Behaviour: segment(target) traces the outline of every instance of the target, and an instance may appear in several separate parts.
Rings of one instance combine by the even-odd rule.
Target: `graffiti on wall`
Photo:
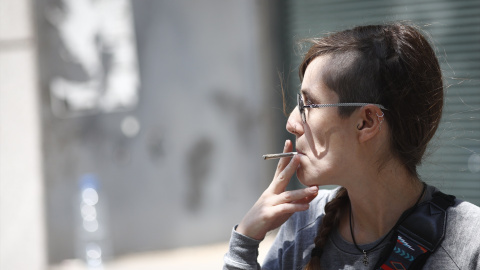
[[[134,108],[138,102],[139,80],[138,67],[133,22],[133,18],[129,0],[100,0],[96,1],[84,0],[62,0],[60,5],[51,6],[46,11],[46,17],[52,25],[61,43],[59,54],[64,65],[75,66],[83,75],[73,79],[63,74],[54,74],[49,84],[52,111],[57,116],[62,118],[99,113],[130,110]]]

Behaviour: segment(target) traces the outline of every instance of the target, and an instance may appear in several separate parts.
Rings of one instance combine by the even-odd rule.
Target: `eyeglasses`
[[[305,108],[314,108],[335,107],[362,107],[368,105],[373,105],[378,107],[384,110],[387,110],[384,106],[379,104],[365,103],[345,103],[325,104],[315,104],[305,105],[301,94],[297,94],[297,103],[302,119],[303,123],[307,123],[306,122]]]

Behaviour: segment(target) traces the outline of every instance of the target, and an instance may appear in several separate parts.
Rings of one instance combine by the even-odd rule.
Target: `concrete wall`
[[[38,0],[36,4],[40,57],[39,61],[44,153],[44,171],[46,196],[49,262],[54,263],[70,258],[81,257],[88,239],[100,239],[106,251],[105,257],[135,252],[209,243],[228,240],[232,226],[238,222],[270,182],[276,162],[264,162],[260,156],[268,152],[281,151],[285,137],[276,133],[284,127],[275,58],[279,48],[275,34],[275,6],[273,1],[227,1],[219,0],[197,1],[131,1],[140,79],[139,99],[136,107],[121,112],[101,113],[85,116],[61,118],[52,113],[50,90],[52,78],[60,75],[79,80],[85,77],[85,72],[78,65],[65,63],[65,46],[45,14],[46,10],[59,5],[60,1]],[[99,203],[98,214],[102,233],[95,236],[85,232],[80,216],[79,180],[94,175],[98,181]],[[139,129],[133,133],[124,132],[133,126]]]
[[[42,175],[41,133],[38,83],[36,57],[36,45],[32,19],[32,11],[31,2],[27,0],[0,0],[0,269],[32,270],[39,269],[46,269],[45,228],[44,221],[44,191]]]

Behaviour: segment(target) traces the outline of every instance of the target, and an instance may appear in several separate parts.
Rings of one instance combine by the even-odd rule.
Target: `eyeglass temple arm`
[[[380,109],[387,110],[384,106],[379,104],[365,103],[338,103],[336,104],[320,104],[304,105],[303,107],[313,108],[330,107],[362,107],[368,105],[373,105],[379,107]]]

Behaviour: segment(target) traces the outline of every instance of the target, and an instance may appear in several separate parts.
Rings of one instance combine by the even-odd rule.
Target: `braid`
[[[341,187],[337,193],[336,197],[331,201],[325,205],[325,214],[319,227],[317,235],[314,241],[315,247],[312,251],[312,255],[310,260],[306,266],[304,270],[316,270],[320,269],[320,259],[323,252],[323,248],[331,232],[338,224],[340,220],[342,212],[345,209],[349,202],[349,199],[347,191],[345,188]]]

